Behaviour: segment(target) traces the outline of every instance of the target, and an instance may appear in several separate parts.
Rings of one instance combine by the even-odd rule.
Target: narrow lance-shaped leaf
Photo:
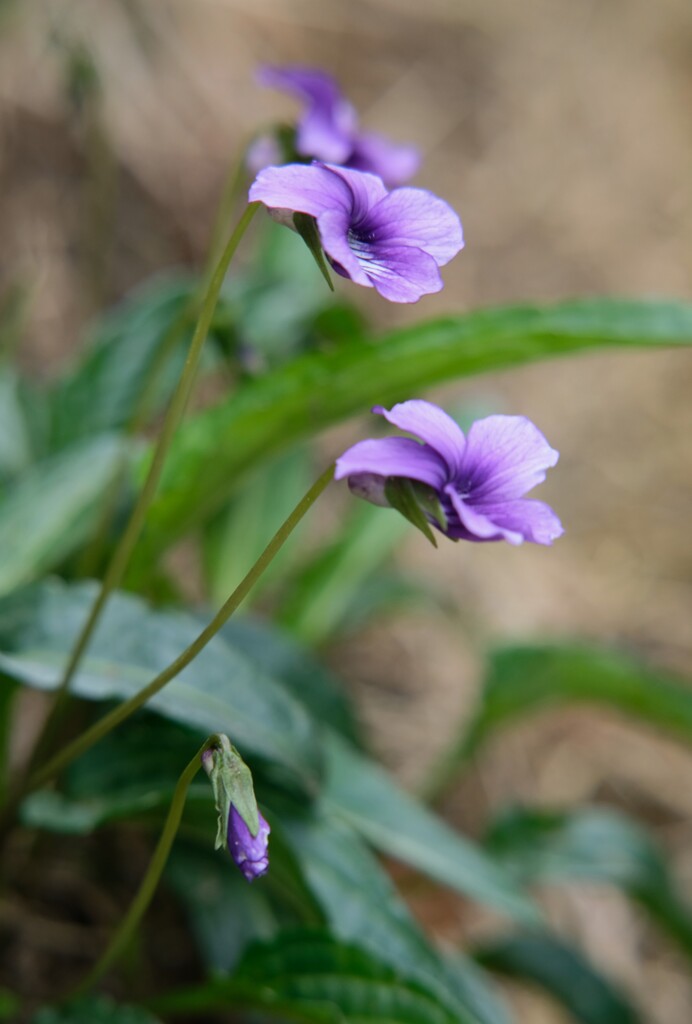
[[[482,966],[501,974],[540,986],[568,1011],[575,1021],[585,1024],[645,1024],[637,1010],[623,994],[576,950],[547,933],[521,933],[499,939],[476,950],[475,957]]]
[[[476,373],[513,366],[551,356],[621,346],[654,348],[692,344],[692,305],[674,301],[645,301],[602,299],[586,299],[550,307],[521,306],[491,309],[421,324],[393,332],[378,340],[356,338],[333,351],[312,353],[245,386],[224,403],[189,420],[181,430],[168,461],[161,488],[150,514],[147,548],[151,557],[220,508],[245,471],[264,457],[376,403],[386,404],[415,396],[436,383]]]
[[[517,719],[536,712],[575,703],[594,703],[630,717],[646,726],[654,726],[687,745],[692,744],[692,687],[664,672],[653,669],[617,651],[583,645],[527,646],[498,648],[491,655],[477,711],[469,727],[464,726],[458,738],[443,755],[428,780],[427,791],[433,795],[444,788],[462,767],[496,732]]]
[[[637,903],[682,950],[688,957],[692,957],[692,909],[677,884],[662,853],[648,834],[634,822],[616,812],[592,808],[573,813],[541,812],[518,808],[508,812],[494,823],[487,838],[486,847],[523,884],[558,883],[563,880],[580,880],[610,884],[620,888]]]

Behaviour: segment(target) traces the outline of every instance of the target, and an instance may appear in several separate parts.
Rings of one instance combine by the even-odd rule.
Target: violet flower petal
[[[345,162],[350,156],[353,146],[353,138],[357,128],[357,116],[355,108],[343,97],[335,79],[320,70],[300,67],[289,67],[279,68],[266,66],[260,70],[258,77],[262,84],[291,92],[296,95],[306,103],[306,108],[297,123],[296,147],[303,155],[317,157],[322,160],[337,163]]]
[[[545,480],[547,470],[557,463],[560,454],[548,445],[545,437],[531,421],[521,416],[493,415],[475,422],[469,430],[463,462],[458,475],[464,483],[464,489],[472,489],[475,502],[516,499]]]
[[[462,527],[474,538],[482,541],[497,540],[505,540],[511,544],[518,545],[522,543],[524,538],[519,531],[505,528],[489,515],[481,511],[470,502],[463,499],[458,493],[453,484],[448,484],[444,490],[449,499]]]
[[[337,272],[366,287],[374,287],[374,283],[368,275],[366,267],[359,259],[354,250],[349,243],[349,221],[345,214],[339,210],[323,212],[316,220],[321,241],[324,249]]]
[[[322,165],[289,164],[278,167],[268,167],[259,172],[249,191],[249,202],[258,201],[273,209],[286,209],[311,215],[317,217],[324,212],[338,210],[350,220],[354,200],[352,191],[348,183],[339,175]]]
[[[543,545],[551,545],[553,541],[561,536],[564,532],[560,519],[548,505],[535,499],[517,499],[509,501],[499,501],[495,503],[479,503],[475,506],[476,510],[503,529],[520,534],[524,540]]]
[[[414,435],[435,449],[447,465],[451,476],[456,476],[465,450],[466,440],[460,426],[443,410],[430,402],[414,399],[394,405],[390,411],[381,406],[375,406],[372,411],[385,417],[390,424]]]
[[[348,162],[349,166],[358,170],[369,171],[379,176],[392,187],[400,185],[414,176],[418,171],[421,161],[421,153],[415,146],[395,143],[377,133],[364,133],[357,134],[354,143],[354,147]]]
[[[263,816],[259,812],[259,826],[257,835],[253,837],[247,825],[233,805],[228,820],[228,828],[227,839],[229,851],[234,861],[245,877],[250,882],[266,873],[269,867],[268,846],[268,837],[271,829]]]
[[[439,266],[446,265],[463,247],[464,243],[461,222],[454,210],[444,201],[426,190],[411,188],[399,188],[387,195],[369,212],[368,227],[375,233],[378,243],[414,246],[431,255]]]
[[[366,474],[372,474],[385,478],[391,476],[402,477],[417,480],[438,490],[443,487],[446,477],[446,469],[443,459],[430,447],[419,443],[409,438],[393,438],[363,440],[350,448],[336,461],[335,480]]]
[[[443,287],[443,282],[437,265],[432,256],[415,247],[383,245],[359,246],[357,241],[351,241],[351,248],[355,251],[359,263],[378,292],[389,301],[404,303],[416,302],[425,295],[439,292]]]

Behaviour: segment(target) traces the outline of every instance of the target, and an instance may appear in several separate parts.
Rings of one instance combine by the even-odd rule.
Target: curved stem
[[[332,480],[335,466],[330,465],[303,497],[273,537],[256,562],[204,630],[179,656],[175,661],[161,672],[145,687],[128,700],[116,707],[60,751],[29,778],[28,782],[14,800],[15,806],[25,794],[34,790],[52,778],[142,706],[185,668],[209,642],[239,606],[303,517]]]
[[[181,820],[189,786],[200,767],[202,754],[216,742],[216,737],[209,737],[183,771],[176,786],[164,827],[145,876],[127,913],[121,922],[104,953],[87,976],[69,996],[76,997],[91,989],[123,951],[146,911],[156,890],[164,869]]]
[[[75,644],[60,685],[56,693],[53,708],[45,724],[43,735],[49,731],[67,695],[71,681],[92,636],[104,607],[111,593],[121,581],[144,525],[148,509],[156,490],[175,431],[181,419],[193,388],[197,369],[221,288],[231,260],[259,204],[249,204],[231,236],[211,277],[179,382],[169,405],[147,475],[126,528],[114,552],[106,571],[101,588]]]

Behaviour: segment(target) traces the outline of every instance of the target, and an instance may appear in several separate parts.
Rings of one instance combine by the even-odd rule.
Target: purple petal
[[[359,170],[354,170],[344,167],[327,164],[328,169],[345,181],[353,195],[353,204],[351,216],[351,223],[355,226],[382,199],[388,195],[387,189],[381,178],[374,174]]]
[[[295,94],[306,103],[306,109],[298,122],[296,144],[299,152],[325,161],[339,163],[346,161],[350,155],[357,126],[357,116],[354,108],[342,95],[334,79],[322,71],[300,67],[266,67],[260,70],[259,79],[262,84]]]
[[[424,446],[409,438],[385,438],[359,442],[347,450],[336,462],[335,480],[367,474],[385,478],[391,476],[408,478],[427,484],[437,490],[443,488],[446,478],[446,467],[442,459],[430,447]]]
[[[464,245],[461,223],[458,216],[447,203],[425,190],[410,188],[399,188],[387,195],[371,210],[368,220],[368,229],[374,232],[377,242],[385,242],[391,245],[403,245],[416,247],[431,255],[439,266],[445,265]]]
[[[502,528],[521,535],[524,540],[543,545],[550,545],[565,532],[558,517],[548,505],[538,500],[517,499],[517,500],[476,505],[475,510]]]
[[[489,515],[466,502],[456,491],[452,484],[445,486],[445,492],[451,501],[463,529],[459,531],[454,531],[454,524],[447,532],[449,536],[482,541],[489,541],[504,540],[514,545],[520,545],[525,538],[520,531],[506,528]]]
[[[286,209],[305,213],[316,217],[327,211],[340,210],[349,220],[353,206],[353,194],[347,182],[339,175],[321,165],[288,164],[280,167],[267,167],[258,174],[249,191],[249,202],[259,201],[272,209]]]
[[[457,478],[463,482],[463,489],[472,495],[474,504],[496,500],[517,499],[545,479],[547,469],[554,466],[558,461],[559,453],[550,447],[544,436],[529,419],[519,416],[494,415],[475,422],[469,430],[465,455]]]
[[[371,133],[359,133],[355,139],[353,151],[348,161],[349,166],[361,171],[368,171],[377,175],[391,187],[398,186],[415,175],[420,165],[421,159],[419,150],[413,146],[394,143],[379,134]]]
[[[252,835],[247,825],[233,805],[229,817],[227,838],[229,851],[234,861],[248,881],[252,881],[267,872],[269,866],[268,849],[268,838],[271,828],[259,812],[259,826],[256,836]]]
[[[359,263],[378,292],[385,298],[393,302],[406,303],[416,302],[424,295],[435,293],[441,290],[443,286],[436,261],[431,256],[419,249],[407,246],[397,246],[386,244],[359,244],[358,240],[349,236],[351,248],[355,253]]]
[[[389,411],[380,406],[374,407],[373,412],[382,415],[393,425],[418,437],[437,452],[447,465],[449,476],[456,477],[464,452],[466,442],[463,432],[455,421],[443,410],[434,404],[423,400],[414,399],[396,405]]]
[[[317,219],[317,224],[323,248],[335,265],[339,273],[343,273],[356,283],[368,287],[374,287],[349,243],[349,218],[342,210],[331,210],[321,214]]]

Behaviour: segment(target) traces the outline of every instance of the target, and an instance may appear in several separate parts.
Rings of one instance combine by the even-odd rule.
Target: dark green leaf
[[[692,305],[674,301],[587,299],[546,308],[522,307],[490,309],[398,330],[376,341],[355,338],[335,351],[313,353],[248,384],[226,402],[189,420],[180,431],[167,465],[164,480],[151,513],[148,543],[152,556],[220,508],[245,472],[263,458],[372,405],[410,397],[441,381],[577,351],[593,351],[614,346],[659,347],[692,343]]]
[[[570,813],[549,813],[515,808],[498,820],[490,830],[486,846],[494,857],[504,863],[516,878],[524,884],[554,882],[566,879],[597,882],[619,886],[645,910],[688,956],[692,956],[692,911],[672,877],[662,853],[644,830],[625,817],[610,811],[591,809]]]
[[[345,942],[354,942],[397,970],[405,977],[417,980],[436,993],[438,999],[452,1010],[459,1005],[481,1024],[510,1024],[506,1010],[479,971],[473,972],[471,965],[458,958],[455,962],[448,961],[430,945],[377,860],[354,831],[344,823],[311,815],[288,823],[288,832],[310,887],[324,908],[334,935]]]
[[[49,570],[74,551],[88,536],[98,518],[103,490],[118,472],[124,452],[122,441],[111,435],[101,435],[74,445],[65,451],[36,463],[7,488],[0,502],[0,593],[5,593]]]
[[[95,996],[78,1000],[58,1009],[48,1007],[38,1011],[32,1019],[31,1024],[158,1024],[158,1019],[142,1008],[131,1006],[117,1005],[107,997]]]
[[[325,1024],[476,1024],[475,1020],[460,1009],[451,1014],[423,985],[405,978],[373,956],[356,947],[340,944],[327,935],[317,932],[281,934],[272,944],[253,946],[231,979],[216,978],[203,986],[166,997],[156,1004],[164,1012],[174,1009],[181,1012],[198,1013],[215,1009],[256,1009],[273,1019]]]
[[[309,652],[289,636],[270,624],[248,616],[239,616],[231,619],[223,628],[221,632],[231,645],[259,667],[265,673],[278,679],[294,698],[304,705],[314,719],[357,744],[360,732],[354,710],[340,681]]]
[[[514,917],[530,921],[537,920],[537,911],[521,889],[499,865],[398,787],[383,770],[335,737],[329,737],[327,745],[327,776],[324,799],[329,809],[342,818],[378,849],[414,867],[430,877],[468,896]]]
[[[319,745],[316,731],[303,707],[272,678],[218,635],[179,676],[172,680],[147,706],[154,712],[207,734],[222,731],[228,733],[242,751],[258,754],[293,771],[307,785],[314,789],[319,771]],[[72,686],[73,694],[92,701],[128,697],[143,687],[199,635],[199,621],[181,612],[155,612],[138,598],[120,593],[111,598]],[[40,689],[53,689],[58,684],[70,649],[95,596],[95,587],[89,584],[64,585],[52,580],[0,600],[0,669],[8,676]]]
[[[643,1019],[630,1002],[577,951],[548,934],[537,933],[516,935],[501,939],[476,951],[477,961],[489,969],[508,976],[535,983],[555,998],[580,1024],[643,1024]]]

